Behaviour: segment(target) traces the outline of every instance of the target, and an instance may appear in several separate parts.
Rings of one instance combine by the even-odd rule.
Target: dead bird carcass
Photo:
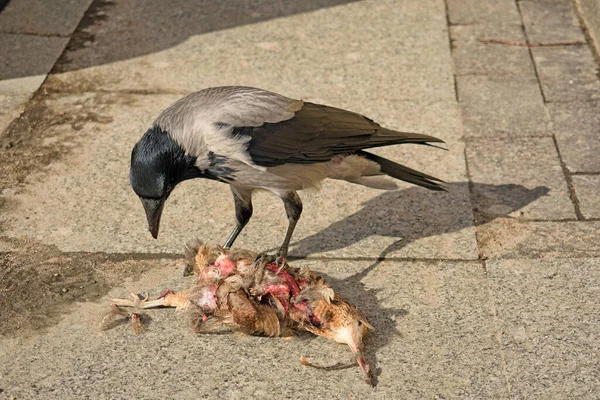
[[[174,307],[178,310],[189,312],[192,316],[195,329],[200,333],[224,326],[252,335],[277,336],[290,329],[308,331],[312,333],[349,346],[354,355],[367,383],[372,384],[371,371],[363,356],[363,338],[372,327],[358,309],[338,296],[322,279],[305,268],[293,268],[286,264],[280,268],[276,263],[274,257],[245,250],[213,247],[198,241],[186,247],[186,256],[188,265],[198,277],[197,284],[186,290],[175,293],[168,291],[153,301],[133,293],[130,299],[111,298],[113,305],[111,310],[103,320],[101,326],[113,320],[115,316],[134,317],[139,332],[139,314],[125,312],[118,307],[134,307],[140,309],[159,307]],[[345,366],[317,367],[336,370]],[[302,358],[303,365],[315,366]]]

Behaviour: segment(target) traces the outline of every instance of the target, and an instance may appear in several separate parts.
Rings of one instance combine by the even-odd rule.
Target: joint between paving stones
[[[28,32],[10,31],[0,31],[1,34],[12,35],[32,36],[36,37],[57,38],[70,38],[70,35],[51,34],[35,33]]]
[[[454,50],[453,41],[450,28],[452,25],[450,19],[449,8],[447,0],[444,0],[445,12],[446,21],[447,25],[447,31],[449,46],[450,53],[451,57]],[[458,89],[458,85],[456,75],[456,73],[453,62],[451,62],[452,68],[452,74],[454,89],[455,99],[457,103],[460,103],[459,98]]]
[[[581,211],[580,203],[577,197],[575,190],[574,184],[571,176],[567,168],[560,151],[557,140],[555,135],[552,136],[554,144],[565,179],[568,189],[570,198],[574,206],[575,213],[579,221],[586,220]]]
[[[546,101],[545,105],[546,104],[566,104],[573,103],[573,99],[567,99],[563,101],[553,100]],[[576,101],[580,103],[598,103],[598,99],[577,99]],[[596,74],[598,78],[599,81],[600,79],[600,65]]]
[[[309,256],[305,257],[300,257],[288,256],[288,261],[350,261],[354,262],[358,261],[373,262],[416,262],[428,264],[433,264],[442,262],[447,263],[476,263],[480,261],[480,259],[460,259],[438,258],[401,257],[319,257],[317,256],[313,257]]]
[[[103,89],[70,90],[69,88],[58,90],[50,86],[45,88],[46,92],[50,94],[80,94],[84,93],[95,94],[114,94],[137,95],[176,95],[185,96],[191,93],[189,91],[158,89],[117,89],[113,90]],[[52,75],[55,73],[51,73],[48,75]]]
[[[508,393],[508,397],[511,398],[511,390],[510,379],[507,368],[506,357],[503,348],[503,337],[502,320],[499,319],[496,304],[496,298],[491,279],[490,280],[486,261],[484,259],[479,261],[483,269],[485,274],[489,300],[492,313],[492,317],[495,324],[495,328],[496,336],[495,341],[497,345],[497,349],[500,359],[500,366],[504,380],[505,387]]]
[[[469,193],[469,199],[471,206],[471,214],[473,226],[475,227],[475,239],[477,246],[478,259],[482,260],[484,259],[483,251],[480,246],[480,242],[479,231],[477,227],[475,215],[474,192],[474,186],[471,175],[470,170],[467,154],[467,149],[466,144],[463,150],[463,155],[465,162],[465,169],[467,178]]]
[[[465,144],[463,151],[463,155],[465,162],[465,168],[468,185],[469,195],[469,200],[471,207],[471,221],[475,229],[475,239],[477,247],[478,260],[483,260],[484,258],[480,244],[479,233],[476,224],[474,196],[474,187],[470,173],[468,160],[466,150],[467,152],[467,146],[466,146],[468,139],[464,134],[464,128],[463,130],[462,139]],[[452,60],[452,54],[454,51],[453,40],[450,27],[453,26],[457,26],[451,23],[449,9],[448,0],[444,0],[445,12],[451,59]],[[454,61],[451,61],[455,96],[458,107],[461,109],[460,97],[459,95],[457,77],[455,69]],[[461,128],[462,126],[462,118],[461,120]]]
[[[550,134],[528,135],[518,135],[519,139],[545,139],[552,138],[554,134]],[[469,135],[468,137],[464,137],[463,139],[465,143],[475,142],[483,139],[484,140],[489,139],[489,136],[481,135],[483,136],[477,136]],[[513,139],[515,138],[514,134],[506,133],[508,134],[500,134],[494,135],[494,139],[502,140],[507,139]]]
[[[596,176],[600,175],[600,172],[582,171],[580,172],[570,172],[570,175],[573,176]]]
[[[542,85],[537,66],[533,56],[532,48],[528,46],[527,48],[532,64],[533,69],[538,83],[538,85],[544,104],[546,104],[546,97]],[[526,29],[522,11],[519,0],[515,0],[515,4],[516,4],[519,15],[522,30],[527,44],[530,44],[529,36]]]

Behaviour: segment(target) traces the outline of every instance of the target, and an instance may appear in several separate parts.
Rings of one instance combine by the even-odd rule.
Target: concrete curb
[[[592,44],[596,61],[600,64],[600,0],[573,0],[576,12],[581,22],[587,37]]]

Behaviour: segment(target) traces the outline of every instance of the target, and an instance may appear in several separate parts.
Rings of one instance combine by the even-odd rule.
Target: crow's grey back
[[[237,137],[230,135],[234,127],[256,127],[268,123],[276,123],[292,118],[296,112],[302,108],[303,101],[292,99],[264,90],[248,87],[230,86],[210,88],[193,93],[177,101],[160,114],[154,123],[170,134],[184,149],[189,154],[198,157],[198,167],[206,168],[205,164],[208,160],[207,155],[209,151],[253,165],[252,161],[246,151],[247,143],[250,137]]]

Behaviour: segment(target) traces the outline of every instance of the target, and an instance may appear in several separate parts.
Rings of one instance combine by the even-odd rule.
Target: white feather
[[[282,196],[291,191],[306,190],[320,190],[322,180],[328,178],[347,181],[378,189],[389,190],[397,189],[397,185],[382,174],[378,164],[363,157],[355,155],[335,156],[330,162],[307,164],[285,164],[260,170],[240,162],[232,162],[227,165],[235,170],[235,182],[231,185],[246,189],[260,189],[269,191]]]

